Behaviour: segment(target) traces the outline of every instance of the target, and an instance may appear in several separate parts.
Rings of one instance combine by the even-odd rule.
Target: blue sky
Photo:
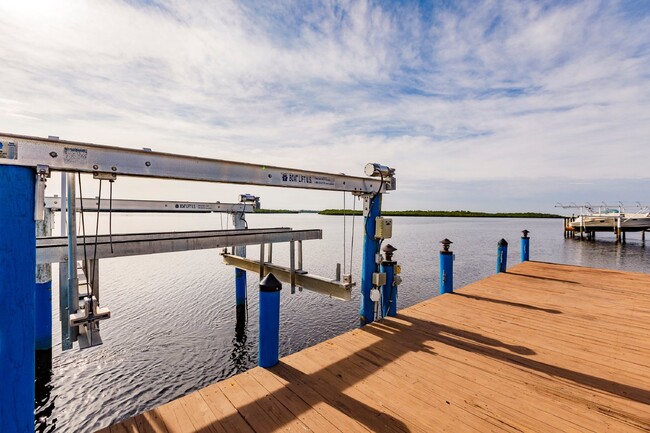
[[[398,190],[384,199],[386,209],[449,209],[553,211],[555,201],[650,202],[650,1],[576,1],[554,2],[478,1],[391,2],[345,1],[304,2],[112,1],[0,1],[0,127],[2,131],[63,138],[244,161],[361,175],[365,162],[381,162],[397,169]],[[126,180],[116,183],[116,195],[126,197],[232,201],[243,187]],[[252,187],[245,190],[262,196],[267,207],[300,208],[341,207],[341,193],[292,192]]]

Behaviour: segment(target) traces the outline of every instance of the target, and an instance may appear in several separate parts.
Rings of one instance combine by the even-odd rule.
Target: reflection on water
[[[255,366],[257,361],[258,295],[255,278],[248,277],[248,306],[238,310],[235,306],[234,269],[224,266],[217,250],[199,251],[101,260],[102,305],[111,309],[113,317],[101,325],[104,345],[81,351],[77,349],[61,353],[58,308],[53,309],[53,340],[52,363],[40,364],[36,382],[36,427],[39,432],[90,432],[164,403]],[[615,243],[613,234],[602,233],[595,242],[563,239],[562,220],[426,218],[394,218],[392,245],[398,249],[394,258],[401,264],[403,283],[399,288],[398,308],[409,306],[436,295],[438,288],[438,262],[439,240],[446,238],[453,240],[455,287],[460,287],[492,274],[495,268],[497,241],[503,237],[509,241],[509,265],[518,264],[520,230],[531,230],[531,260],[537,260],[650,273],[650,254],[638,235],[629,234],[625,245]],[[281,295],[280,357],[356,328],[358,322],[359,296],[356,288],[351,302],[346,303],[307,291],[291,294],[285,289]],[[334,278],[337,261],[343,263],[343,218],[307,214],[292,215],[248,215],[250,228],[287,226],[297,229],[323,228],[323,240],[304,242],[304,268],[314,274]],[[113,220],[115,233],[173,230],[219,229],[219,215],[115,215]],[[362,238],[361,219],[357,218],[353,252],[348,239],[345,256],[352,259],[354,281],[359,282]],[[282,265],[289,265],[288,245],[275,245],[274,260]],[[54,266],[53,306],[58,306],[58,276]],[[248,247],[253,257],[256,247]],[[348,236],[352,221],[348,219]]]
[[[51,380],[53,375],[52,366],[52,350],[40,350],[36,352],[35,365],[35,431],[40,432],[47,432],[54,431],[56,424],[56,418],[52,416],[55,406],[55,399],[51,395],[53,388]]]
[[[255,354],[256,348],[253,343],[248,341],[247,332],[247,312],[245,306],[237,306],[236,315],[235,332],[235,336],[232,341],[232,350],[230,358],[232,364],[234,368],[234,374],[246,371],[256,361]]]

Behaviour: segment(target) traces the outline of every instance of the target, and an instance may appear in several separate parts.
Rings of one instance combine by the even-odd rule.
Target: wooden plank
[[[207,433],[228,433],[226,429],[223,427],[218,419],[211,410],[199,392],[193,392],[179,400],[189,417],[195,430]]]
[[[312,431],[318,431],[343,432],[322,415],[294,393],[274,375],[267,370],[261,368],[257,368],[250,371],[251,376],[256,380],[276,399],[291,412],[291,414],[302,422]]]
[[[140,433],[135,420],[132,418],[123,421],[117,424],[110,426],[110,433]]]
[[[207,404],[223,426],[228,432],[239,433],[254,433],[254,431],[228,399],[223,393],[217,384],[215,384],[201,390],[199,392]]]
[[[313,432],[302,421],[298,419],[270,393],[252,376],[250,372],[245,372],[234,377],[234,379],[257,405],[265,412],[267,416],[273,419],[274,424],[278,426],[278,431],[295,432]]]
[[[162,419],[158,414],[157,410],[152,410],[139,415],[134,418],[139,429],[140,433],[169,433]]]
[[[163,421],[168,433],[194,433],[195,430],[189,417],[179,400],[175,400],[155,409],[154,410],[159,417]]]

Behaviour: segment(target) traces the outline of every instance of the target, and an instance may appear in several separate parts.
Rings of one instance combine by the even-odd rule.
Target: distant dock
[[[99,432],[273,432],[277,431],[350,432],[483,432],[492,431],[515,432],[650,432],[650,275],[536,262],[526,262],[463,288],[454,293],[442,295],[400,311],[395,318],[386,318],[288,356],[270,369],[257,368],[220,382],[105,429]]]

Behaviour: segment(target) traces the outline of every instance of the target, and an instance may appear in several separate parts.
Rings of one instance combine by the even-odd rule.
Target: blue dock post
[[[508,246],[508,242],[502,238],[498,243],[497,254],[496,273],[506,272],[507,258]]]
[[[453,252],[449,251],[450,246],[453,242],[446,238],[440,242],[443,246],[443,248],[440,252],[440,294],[451,293],[453,292],[453,258],[454,260]]]
[[[529,231],[525,229],[525,230],[522,231],[523,236],[521,238],[521,260],[522,262],[529,261],[529,252],[530,238],[528,237]]]
[[[382,195],[378,193],[364,196],[364,240],[362,264],[361,279],[360,322],[361,327],[374,321],[374,303],[370,296],[373,288],[373,273],[376,273],[378,269],[377,256],[379,252],[380,240],[375,238],[376,224],[376,218],[380,216]]]
[[[389,316],[394,317],[396,314],[397,298],[397,290],[398,282],[395,278],[395,270],[397,262],[392,260],[393,255],[396,250],[392,245],[388,244],[381,249],[385,254],[385,259],[381,262],[380,272],[385,273],[386,275],[386,283],[382,287],[382,316],[384,317]]]
[[[51,264],[36,265],[35,309],[35,347],[36,351],[46,351],[43,355],[45,357],[51,356],[52,340],[52,277]],[[50,209],[46,209],[43,221],[36,221],[36,237],[50,237],[52,234],[52,221],[55,213]]]
[[[10,433],[25,433],[34,431],[35,365],[35,305],[34,286],[36,279],[36,237],[34,216],[35,204],[35,186],[36,174],[33,169],[19,166],[1,165],[0,170],[0,370],[2,374],[2,383],[0,387],[0,431]]]
[[[273,366],[278,363],[279,357],[279,335],[280,301],[280,292],[283,286],[271,272],[262,279],[259,285],[259,320],[258,365],[265,368]]]

